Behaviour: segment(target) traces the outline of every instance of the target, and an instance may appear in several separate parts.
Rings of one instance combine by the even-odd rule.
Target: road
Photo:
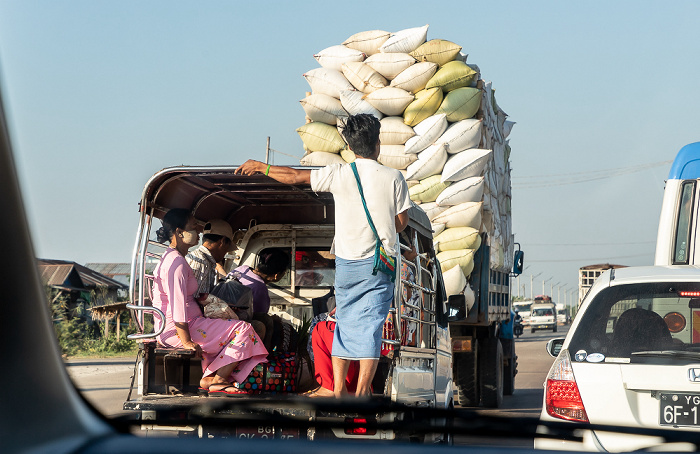
[[[516,353],[518,357],[518,374],[516,378],[516,388],[513,396],[504,396],[503,405],[500,409],[478,409],[479,413],[487,415],[515,416],[520,417],[539,417],[542,401],[543,383],[553,360],[545,351],[546,342],[553,337],[565,337],[568,327],[560,326],[558,333],[546,332],[537,332],[533,334],[526,330],[524,335],[516,340]],[[127,413],[121,409],[129,391],[135,358],[131,357],[121,357],[119,358],[91,359],[70,359],[66,361],[67,369],[76,386],[87,400],[99,411],[109,417]],[[484,440],[475,438],[457,437],[456,444],[486,444],[493,445],[493,440]],[[532,440],[506,440],[499,441],[500,445],[532,447]]]

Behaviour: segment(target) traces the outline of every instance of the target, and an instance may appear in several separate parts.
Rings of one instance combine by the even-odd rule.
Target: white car
[[[598,278],[583,302],[566,339],[552,339],[546,347],[556,358],[546,379],[541,417],[543,421],[574,421],[582,423],[617,425],[661,429],[700,430],[700,268],[693,266],[623,267],[607,271]],[[537,438],[534,447],[541,449],[610,451],[631,451],[658,444],[659,438],[597,431],[584,431],[583,443]]]

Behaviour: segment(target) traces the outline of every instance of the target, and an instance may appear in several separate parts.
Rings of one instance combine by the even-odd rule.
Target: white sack
[[[482,202],[466,202],[452,206],[441,206],[445,209],[430,220],[432,222],[444,224],[446,228],[469,227],[480,229],[482,220]]]
[[[445,225],[443,224],[439,224],[431,223],[431,227],[433,231],[433,235],[435,236],[440,234],[445,229]]]
[[[481,140],[482,121],[475,119],[467,119],[451,124],[437,142],[445,143],[447,152],[451,154],[455,154],[467,149],[478,147]]]
[[[381,144],[390,145],[404,145],[406,141],[415,135],[414,129],[403,122],[403,117],[399,116],[390,116],[382,119],[380,121],[381,126],[379,139]]]
[[[341,70],[343,74],[347,79],[356,89],[366,93],[370,93],[374,91],[387,86],[388,82],[383,76],[366,64],[362,62],[349,62],[342,65]]]
[[[379,53],[367,58],[364,62],[387,79],[391,80],[406,69],[416,63],[415,59],[407,53]]]
[[[364,96],[364,99],[381,112],[388,116],[394,116],[401,115],[405,109],[414,99],[414,95],[402,89],[394,87],[385,87],[372,92]]]
[[[432,145],[418,155],[418,160],[410,165],[407,169],[408,178],[421,180],[440,173],[447,159],[447,154],[443,145]]]
[[[338,118],[346,118],[349,114],[343,109],[339,100],[329,95],[316,93],[309,95],[300,102],[308,118],[312,121],[325,123],[331,125],[336,125]]]
[[[384,115],[369,103],[363,99],[363,93],[355,90],[344,90],[340,92],[340,101],[343,107],[350,115],[367,114],[375,115],[380,121]]]
[[[485,167],[492,154],[492,150],[487,150],[472,148],[453,155],[447,160],[442,173],[442,181],[457,181],[472,177],[477,177],[482,175]]]
[[[460,267],[456,266],[446,271],[443,275],[443,279],[447,296],[461,294],[467,285],[467,281],[465,276]]]
[[[413,162],[417,160],[417,156],[412,154],[405,154],[403,145],[386,145],[380,144],[380,154],[378,160],[380,163],[388,167],[401,170],[405,169]],[[409,178],[404,178],[408,180]]]
[[[447,128],[447,120],[445,114],[437,114],[429,117],[417,124],[413,129],[416,135],[406,142],[406,153],[420,153],[435,142],[443,134]]]
[[[403,89],[414,94],[423,89],[424,89],[427,83],[433,76],[439,67],[436,63],[428,62],[419,62],[405,69],[391,81],[390,86],[391,86]]]
[[[315,68],[305,73],[304,76],[311,88],[313,93],[321,94],[325,94],[335,98],[340,99],[340,91],[345,90],[353,90],[354,88],[341,72],[337,70],[322,68]]]
[[[345,164],[346,162],[341,156],[335,153],[323,152],[312,152],[304,156],[300,161],[302,166],[321,166],[321,167],[333,164]]]
[[[391,37],[379,48],[381,53],[409,53],[413,51],[426,41],[429,24],[422,27],[411,28],[402,30],[391,35]]]
[[[344,41],[342,44],[352,49],[358,50],[369,56],[379,52],[379,47],[386,42],[390,36],[390,32],[379,30],[371,30],[354,34]]]
[[[484,189],[484,177],[473,177],[453,183],[439,195],[436,201],[440,206],[451,205],[456,205],[467,202],[478,202],[482,200]]]
[[[359,62],[364,60],[366,56],[363,52],[341,45],[337,45],[326,48],[314,55],[315,58],[323,68],[331,69],[340,71],[343,64],[349,62]]]

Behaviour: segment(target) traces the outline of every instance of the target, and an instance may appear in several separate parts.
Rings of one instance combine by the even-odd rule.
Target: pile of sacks
[[[316,166],[352,162],[355,158],[337,129],[348,115],[367,113],[375,115],[381,122],[379,161],[384,165],[401,170],[409,185],[411,199],[428,213],[434,232],[434,239],[449,295],[463,292],[473,304],[473,295],[467,283],[474,266],[473,258],[485,232],[491,247],[491,267],[508,273],[513,253],[510,200],[511,196],[508,135],[514,123],[506,120],[506,114],[497,106],[491,84],[481,81],[479,67],[466,63],[467,56],[457,44],[441,39],[427,40],[427,25],[391,33],[379,30],[365,31],[351,36],[340,45],[328,47],[314,56],[321,66],[304,74],[312,90],[301,102],[306,115],[306,124],[297,130],[303,142],[306,153],[301,161],[301,165]]]

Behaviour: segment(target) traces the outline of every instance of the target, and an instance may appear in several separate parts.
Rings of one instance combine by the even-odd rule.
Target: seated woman
[[[200,237],[195,229],[194,219],[186,209],[171,209],[162,220],[163,225],[157,232],[158,241],[169,244],[154,272],[153,297],[153,306],[161,310],[165,315],[165,327],[163,333],[158,336],[157,341],[166,347],[191,349],[202,357],[203,377],[200,382],[200,387],[212,393],[235,394],[241,393],[232,385],[233,381],[242,382],[258,363],[266,362],[268,352],[250,324],[236,320],[209,319],[204,317],[201,309],[193,297],[199,286],[193,272],[185,259],[186,251],[198,243]],[[156,317],[155,324],[158,330],[162,322]]]
[[[282,279],[289,267],[290,263],[290,257],[283,249],[270,248],[262,251],[258,258],[258,262],[254,270],[246,265],[242,265],[234,269],[231,274],[235,277],[243,284],[251,288],[253,295],[253,320],[262,322],[265,326],[265,333],[263,341],[266,348],[270,350],[272,341],[274,328],[274,322],[272,318],[268,313],[270,306],[270,299],[267,287],[267,284],[277,282]]]

